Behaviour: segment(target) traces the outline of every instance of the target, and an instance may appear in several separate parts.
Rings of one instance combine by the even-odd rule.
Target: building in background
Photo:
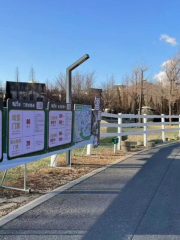
[[[19,82],[7,81],[6,84],[6,90],[5,99],[7,100],[8,98],[12,99],[27,100],[43,101],[47,101],[47,96],[46,87],[45,83],[31,82],[33,81],[27,82]]]

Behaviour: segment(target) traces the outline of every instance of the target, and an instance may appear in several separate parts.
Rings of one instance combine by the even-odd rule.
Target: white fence
[[[162,141],[164,142],[166,141],[165,132],[174,131],[178,131],[178,135],[180,138],[180,114],[179,116],[175,116],[171,115],[172,116],[161,114],[163,115],[148,115],[144,114],[144,115],[123,114],[118,114],[102,113],[102,116],[105,117],[116,119],[118,119],[118,123],[102,123],[102,121],[100,127],[116,127],[118,128],[118,132],[112,133],[101,133],[100,137],[112,137],[117,136],[119,139],[118,147],[119,151],[121,147],[122,136],[129,135],[139,135],[143,134],[144,136],[144,146],[147,146],[148,138],[148,134],[161,132],[162,134]],[[129,132],[123,132],[122,129],[124,127],[143,127],[143,131]],[[123,118],[132,119],[138,118],[143,119],[142,123],[123,123]],[[148,126],[158,126],[156,125],[161,125],[161,129],[148,130]],[[153,119],[155,118],[160,118],[162,122],[148,122],[147,119]],[[170,124],[177,125],[178,125],[178,128],[174,128],[168,129],[165,128],[165,125],[172,125]],[[178,119],[178,121],[174,122],[165,122],[165,119],[171,119],[169,118]]]

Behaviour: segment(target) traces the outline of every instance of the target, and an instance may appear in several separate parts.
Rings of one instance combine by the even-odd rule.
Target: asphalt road
[[[157,148],[138,154],[99,173],[64,192],[54,197],[22,215],[6,224],[0,228],[0,239],[7,240],[52,240],[116,240],[125,240],[129,239],[138,240],[160,239],[165,240],[169,239],[173,240],[180,239],[180,144]]]

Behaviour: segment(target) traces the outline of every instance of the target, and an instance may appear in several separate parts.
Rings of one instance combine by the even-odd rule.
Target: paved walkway
[[[7,240],[38,240],[42,239],[49,240],[81,240],[124,240],[128,239],[139,240],[155,239],[170,240],[180,239],[180,143],[166,147],[156,148],[139,154],[113,166],[105,170],[64,192],[47,201],[6,224],[0,228],[0,239]]]

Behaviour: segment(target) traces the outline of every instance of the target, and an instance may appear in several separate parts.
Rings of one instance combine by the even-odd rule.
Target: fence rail
[[[178,115],[163,115],[164,114],[160,115],[145,115],[147,114],[142,115],[128,114],[118,114],[106,113],[102,113],[103,118],[104,117],[115,118],[162,118],[162,115],[163,117],[164,118],[180,118],[180,116]]]
[[[111,127],[118,128],[118,132],[110,133],[103,133],[101,132],[100,136],[103,137],[113,137],[118,136],[119,140],[117,147],[120,151],[121,147],[122,136],[131,135],[144,135],[144,146],[147,146],[148,138],[148,134],[157,133],[162,133],[162,141],[166,143],[166,139],[165,132],[176,131],[178,131],[178,135],[180,138],[180,115],[159,115],[148,115],[144,114],[144,115],[124,114],[119,113],[121,114],[102,113],[102,117],[107,117],[113,119],[118,119],[118,123],[102,123],[101,121],[101,128],[104,127]],[[143,129],[139,131],[132,132],[128,132],[128,131],[124,132],[123,129],[125,127],[142,127]],[[144,121],[141,123],[123,123],[123,118],[130,119],[141,119]],[[155,119],[153,118],[157,118],[161,119],[161,122],[149,122],[146,120],[151,119]],[[148,126],[161,126],[161,129],[158,129],[148,130]],[[169,129],[164,127],[167,125],[178,125],[178,127]],[[174,122],[165,122],[165,119],[178,119],[178,121]]]

